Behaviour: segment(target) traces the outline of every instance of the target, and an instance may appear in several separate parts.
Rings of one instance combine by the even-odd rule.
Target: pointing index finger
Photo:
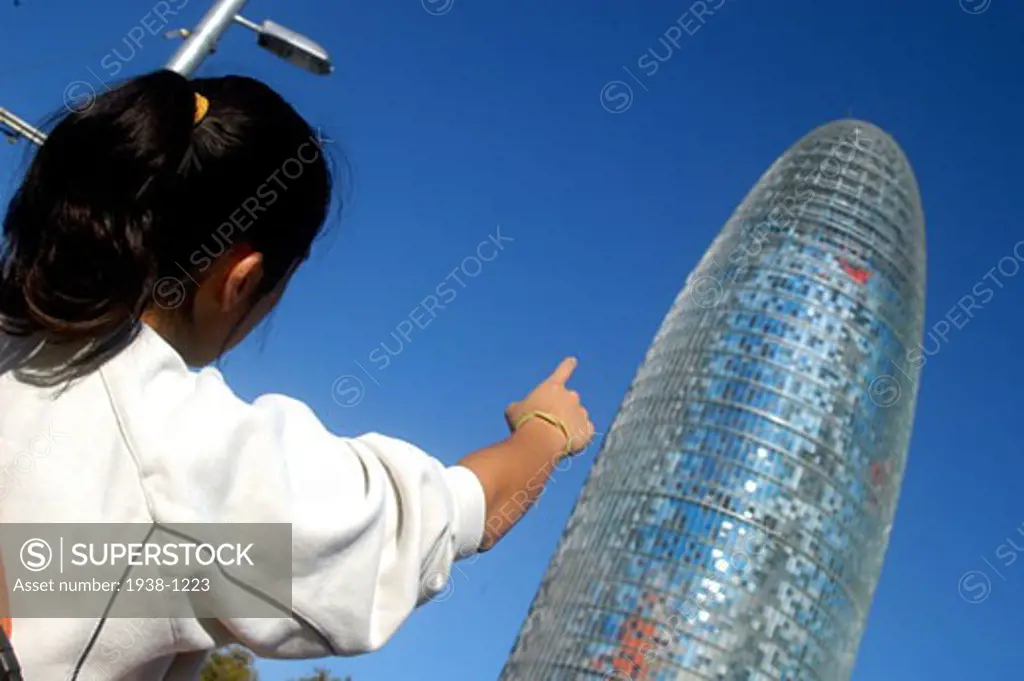
[[[572,375],[577,365],[577,359],[574,357],[568,357],[562,361],[549,378],[550,381],[560,385],[564,385]]]

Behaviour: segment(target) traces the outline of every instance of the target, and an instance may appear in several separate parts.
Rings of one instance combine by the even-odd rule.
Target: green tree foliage
[[[312,675],[300,677],[294,681],[352,681],[352,677],[347,675],[344,679],[332,675],[326,668],[316,668]]]
[[[200,673],[199,681],[258,681],[257,673],[253,667],[254,659],[253,654],[241,646],[231,646],[212,653]],[[312,675],[300,677],[294,681],[353,681],[349,675],[343,678],[332,675],[326,668],[315,668]]]
[[[246,649],[236,646],[232,646],[222,650],[213,652],[209,657],[199,676],[200,681],[257,681],[257,675],[253,667],[253,655]]]

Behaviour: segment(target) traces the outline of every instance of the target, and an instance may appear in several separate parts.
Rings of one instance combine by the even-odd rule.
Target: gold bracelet
[[[556,416],[547,412],[539,411],[535,410],[527,413],[520,418],[515,424],[513,430],[517,430],[526,422],[534,418],[538,418],[546,422],[559,428],[562,432],[566,439],[566,445],[563,455],[567,455],[571,453],[571,446],[573,437],[563,420]]]

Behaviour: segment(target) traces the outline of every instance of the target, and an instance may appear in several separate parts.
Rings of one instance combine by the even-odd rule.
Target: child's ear
[[[224,312],[244,305],[248,305],[256,291],[263,277],[263,257],[261,253],[249,251],[236,257],[231,264],[225,278],[221,304]]]

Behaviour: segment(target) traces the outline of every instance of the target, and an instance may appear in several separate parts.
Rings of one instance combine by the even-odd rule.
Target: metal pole
[[[37,145],[42,145],[46,139],[46,135],[41,131],[4,108],[0,107],[0,126],[5,126],[14,132],[13,134],[4,132],[14,139],[20,136],[25,138]]]
[[[214,49],[220,37],[246,4],[247,0],[218,0],[204,16],[196,28],[166,64],[165,68],[177,72],[189,78],[202,62]]]

